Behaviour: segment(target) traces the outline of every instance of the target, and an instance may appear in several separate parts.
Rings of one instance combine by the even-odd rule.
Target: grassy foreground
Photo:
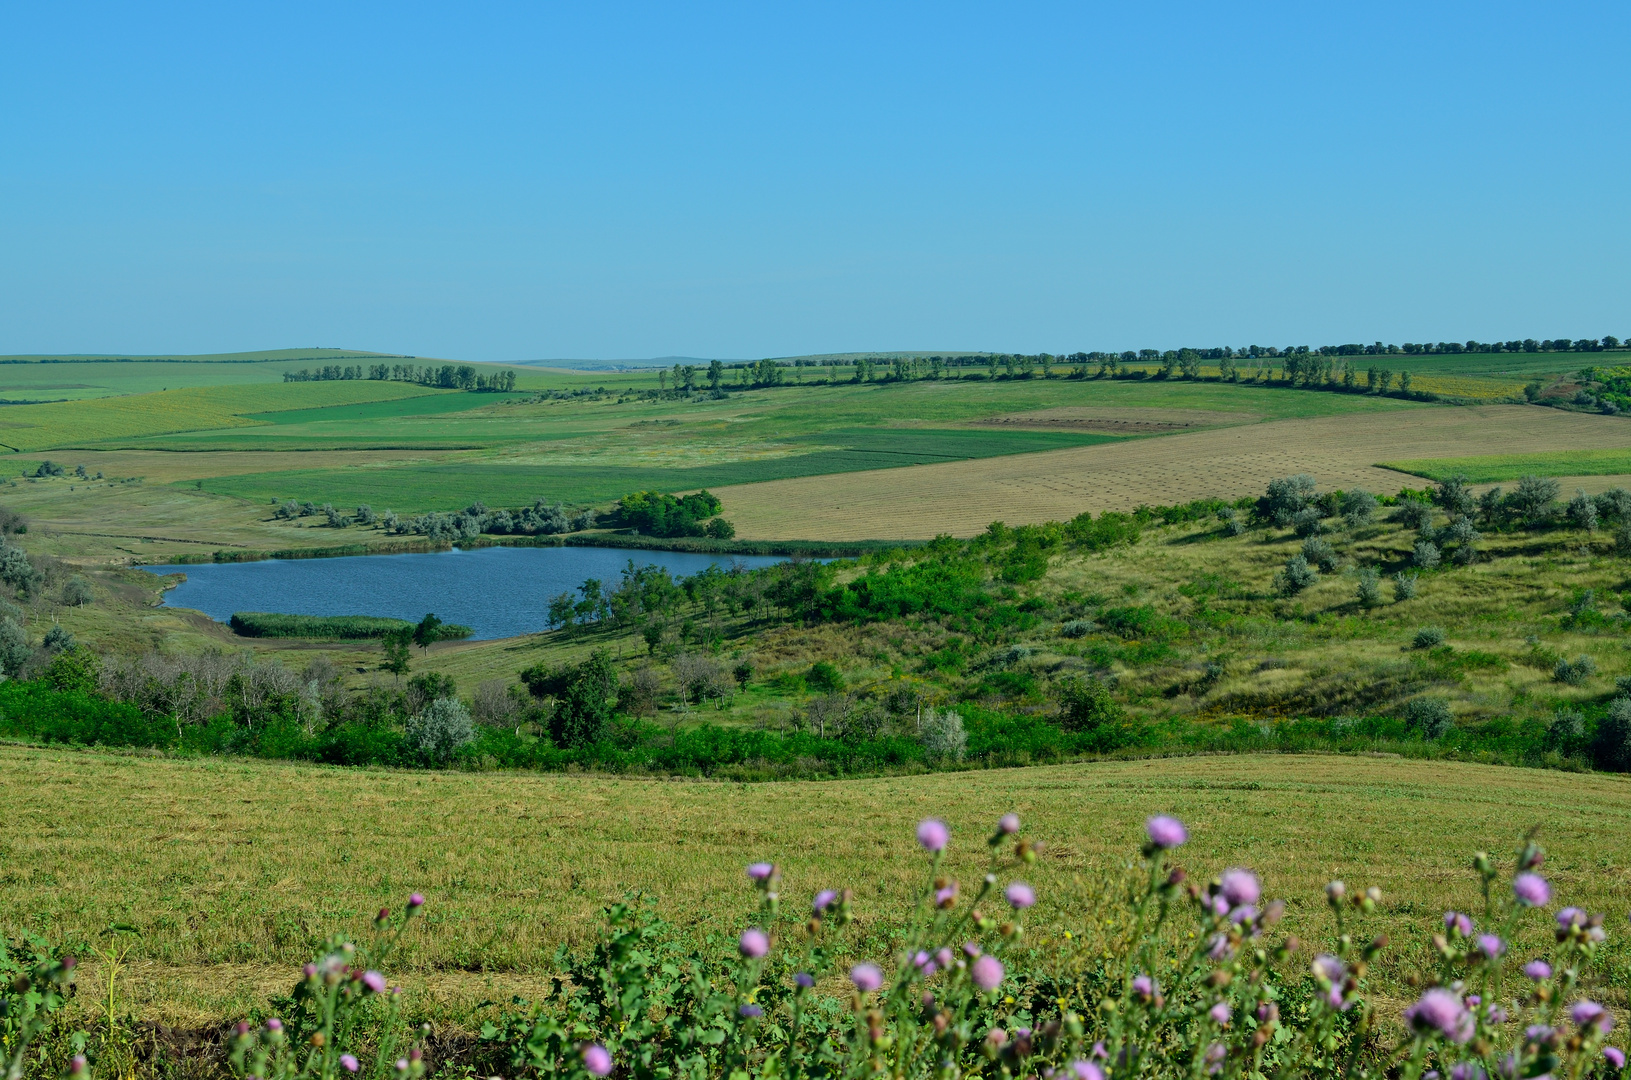
[[[1253,756],[1154,760],[836,782],[762,785],[636,781],[577,776],[360,771],[232,761],[185,761],[0,746],[5,827],[0,833],[0,933],[43,932],[84,952],[114,923],[140,929],[122,991],[140,1018],[194,1027],[245,1014],[287,986],[327,932],[363,933],[374,911],[419,888],[429,903],[392,969],[411,995],[410,1011],[469,1032],[486,1014],[482,1005],[540,991],[554,944],[581,941],[597,929],[600,906],[632,889],[650,890],[687,935],[736,934],[754,905],[742,868],[752,858],[774,858],[784,867],[787,908],[796,919],[815,888],[855,888],[859,950],[876,959],[889,947],[878,935],[901,910],[922,869],[911,826],[933,813],[953,826],[951,873],[970,881],[983,869],[983,839],[998,814],[1015,809],[1048,847],[1029,875],[1040,896],[1027,939],[1042,949],[1068,929],[1078,938],[1116,933],[1117,904],[1090,885],[1133,856],[1147,814],[1172,811],[1193,826],[1182,862],[1206,877],[1237,863],[1263,872],[1267,894],[1288,899],[1288,930],[1318,942],[1329,930],[1319,889],[1332,877],[1384,890],[1383,908],[1364,932],[1385,931],[1396,943],[1373,984],[1386,997],[1403,998],[1402,975],[1427,963],[1427,936],[1443,909],[1476,905],[1469,853],[1483,847],[1507,857],[1524,832],[1538,828],[1558,894],[1621,922],[1631,895],[1631,779],[1377,757]],[[1608,1002],[1623,1009],[1630,970],[1622,934],[1607,946]],[[89,989],[99,973],[91,963],[81,977]]]

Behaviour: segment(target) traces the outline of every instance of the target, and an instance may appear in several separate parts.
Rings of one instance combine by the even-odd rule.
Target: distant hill
[[[264,350],[218,354],[187,354],[177,353],[144,355],[125,353],[53,354],[28,354],[0,355],[0,363],[107,363],[111,362],[222,363],[252,363],[333,361],[344,359],[419,359],[402,355],[343,349],[314,347],[305,349]]]

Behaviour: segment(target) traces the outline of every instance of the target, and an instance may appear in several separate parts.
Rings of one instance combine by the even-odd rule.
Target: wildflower
[[[1332,880],[1326,887],[1326,893],[1329,899],[1333,902],[1340,902],[1345,895],[1346,889],[1344,882],[1340,880]]]
[[[1526,977],[1533,981],[1539,982],[1551,977],[1552,970],[1549,964],[1542,960],[1534,960],[1524,965],[1523,970]]]
[[[416,892],[410,895],[407,906],[410,911],[416,910],[424,905],[425,901],[423,895]]]
[[[998,824],[998,832],[1005,835],[1011,835],[1017,833],[1020,828],[1020,820],[1017,814],[1009,813],[1000,818]]]
[[[809,989],[814,987],[814,977],[808,973],[802,972],[797,972],[794,977],[794,981],[797,986],[802,989]]]
[[[1211,910],[1213,915],[1219,918],[1225,917],[1230,909],[1228,901],[1220,895],[1212,898],[1211,905]]]
[[[965,942],[962,948],[963,953],[970,959],[978,957],[981,953],[979,945],[973,942]]]
[[[1496,1070],[1503,1080],[1516,1080],[1519,1071],[1517,1055],[1508,1052],[1497,1063]]]
[[[1188,836],[1186,827],[1177,819],[1164,815],[1157,815],[1149,818],[1146,823],[1146,830],[1150,846],[1157,850],[1170,850],[1187,842]]]
[[[870,993],[876,991],[882,986],[883,980],[882,974],[876,966],[864,962],[852,968],[850,974],[851,981],[858,991],[862,993]]]
[[[1469,917],[1464,914],[1453,911],[1447,911],[1444,915],[1444,921],[1446,930],[1464,938],[1473,935],[1473,925]]]
[[[1613,1028],[1613,1018],[1601,1005],[1589,1000],[1578,1001],[1571,1009],[1570,1015],[1573,1022],[1582,1029],[1594,1027],[1605,1034]]]
[[[1228,917],[1231,922],[1237,925],[1252,923],[1256,918],[1258,913],[1256,907],[1249,905],[1243,905],[1228,912]]]
[[[1134,977],[1131,984],[1133,991],[1145,1000],[1149,1000],[1155,995],[1156,989],[1155,983],[1150,976],[1142,974]]]
[[[265,1022],[265,1028],[270,1032],[280,1032],[283,1028],[283,1024],[279,1018],[274,1017],[269,1019]]]
[[[70,1061],[69,1076],[70,1080],[89,1080],[90,1074],[87,1058],[83,1055],[75,1055]]]
[[[1231,1011],[1229,1005],[1225,1002],[1219,1001],[1211,1007],[1208,1014],[1213,1021],[1219,1025],[1227,1025],[1231,1017]]]
[[[1617,1047],[1609,1046],[1603,1048],[1602,1055],[1616,1071],[1623,1069],[1626,1061],[1625,1054]]]
[[[1311,969],[1316,976],[1326,982],[1334,984],[1341,983],[1346,975],[1346,968],[1341,960],[1331,954],[1318,954],[1311,965]]]
[[[582,1057],[586,1071],[592,1076],[601,1077],[609,1075],[613,1068],[613,1063],[610,1053],[602,1046],[598,1044],[591,1044],[582,1050]]]
[[[825,912],[838,898],[838,892],[828,889],[817,893],[814,899],[813,911],[818,914]]]
[[[747,1019],[751,1019],[758,1018],[763,1016],[763,1009],[758,1005],[751,1003],[747,1003],[740,1005],[738,1011],[740,1016]]]
[[[1459,1044],[1467,1042],[1474,1032],[1475,1021],[1456,994],[1442,988],[1433,988],[1426,991],[1416,1003],[1405,1010],[1404,1017],[1408,1024],[1419,1032],[1436,1031],[1448,1040]]]
[[[913,956],[913,964],[925,978],[931,977],[938,971],[938,967],[933,957],[925,951],[920,950]]]
[[[1207,1074],[1215,1075],[1222,1072],[1224,1060],[1227,1056],[1227,1048],[1220,1042],[1214,1042],[1207,1047],[1204,1057],[1207,1064]]]
[[[959,893],[959,885],[954,879],[936,890],[934,896],[936,907],[947,908],[954,906]]]
[[[994,956],[984,955],[974,961],[971,967],[971,977],[975,985],[982,991],[989,992],[996,989],[1002,983],[1005,973],[1003,966]]]
[[[386,983],[382,974],[377,971],[370,970],[364,972],[360,980],[371,993],[383,993],[386,988]]]
[[[1489,960],[1493,961],[1505,952],[1506,946],[1503,940],[1495,934],[1484,934],[1477,937],[1477,945],[1480,952]]]
[[[1526,1042],[1537,1045],[1550,1046],[1558,1041],[1558,1033],[1556,1029],[1544,1024],[1533,1024],[1526,1028],[1525,1033]]]
[[[1224,872],[1221,878],[1220,892],[1231,908],[1257,904],[1260,898],[1261,889],[1258,877],[1249,870],[1241,868],[1233,868]]]
[[[1101,1068],[1094,1062],[1082,1059],[1076,1059],[1070,1063],[1069,1068],[1070,1076],[1075,1080],[1105,1080],[1104,1074]]]
[[[1578,907],[1571,906],[1563,908],[1557,913],[1556,918],[1559,930],[1566,933],[1575,927],[1584,924],[1586,920],[1586,913]]]
[[[1587,928],[1586,934],[1588,939],[1595,943],[1600,943],[1606,940],[1606,932],[1602,926],[1598,925],[1594,925]]]
[[[739,951],[743,957],[750,959],[759,959],[766,955],[769,949],[769,940],[765,932],[757,928],[749,928],[742,933],[739,939]]]
[[[934,959],[940,968],[945,969],[949,969],[952,965],[954,958],[954,954],[948,947],[942,947],[935,955]]]
[[[1017,910],[1025,909],[1034,905],[1036,901],[1034,890],[1027,884],[1016,880],[1010,884],[1005,891],[1005,896],[1010,905]]]
[[[1514,894],[1520,904],[1532,907],[1543,906],[1549,902],[1551,895],[1550,886],[1544,878],[1532,872],[1526,872],[1515,876],[1512,887]]]
[[[339,1059],[340,1064],[346,1071],[354,1073],[358,1071],[360,1067],[360,1062],[354,1055],[348,1054],[342,1054]]]
[[[1232,955],[1234,950],[1227,935],[1219,933],[1213,936],[1210,942],[1207,955],[1212,961],[1217,961]]]
[[[1493,1026],[1498,1026],[1505,1023],[1508,1019],[1506,1011],[1500,1006],[1491,1004],[1486,1011],[1486,1019],[1489,1024]]]
[[[949,831],[945,823],[937,819],[926,819],[920,823],[917,829],[917,838],[920,844],[929,852],[938,853],[944,850],[949,841]]]
[[[1450,1080],[1486,1080],[1484,1071],[1481,1066],[1474,1062],[1459,1062],[1450,1069]]]
[[[747,866],[746,871],[748,877],[755,882],[762,882],[767,881],[775,875],[775,868],[773,864],[768,862],[756,862]]]

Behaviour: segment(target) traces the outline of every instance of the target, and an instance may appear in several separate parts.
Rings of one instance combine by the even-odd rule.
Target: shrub
[[[1316,482],[1311,475],[1303,473],[1288,477],[1272,480],[1267,487],[1266,495],[1258,502],[1261,515],[1281,528],[1291,525],[1293,517],[1315,498]]]
[[[1594,531],[1598,525],[1599,518],[1597,504],[1582,490],[1578,489],[1565,508],[1565,516],[1572,527],[1589,532]]]
[[[1464,475],[1456,475],[1446,479],[1438,484],[1431,496],[1434,502],[1453,518],[1471,513],[1474,507],[1474,499],[1468,487],[1468,478]]]
[[[1276,574],[1273,582],[1276,592],[1287,597],[1295,595],[1317,582],[1319,576],[1302,554],[1289,557],[1283,569]]]
[[[1059,688],[1059,725],[1065,731],[1088,736],[1089,748],[1102,751],[1129,744],[1133,736],[1127,726],[1125,712],[1102,679],[1089,677],[1064,679]]]
[[[1615,551],[1617,555],[1626,558],[1631,558],[1631,521],[1621,525],[1615,535]]]
[[[1439,565],[1441,558],[1440,550],[1436,545],[1426,540],[1418,540],[1413,548],[1412,559],[1414,565],[1424,569],[1431,569]]]
[[[1412,644],[1415,649],[1427,649],[1435,647],[1443,643],[1446,635],[1442,629],[1436,626],[1424,626],[1419,629],[1414,636]]]
[[[72,649],[75,644],[74,635],[60,625],[54,624],[44,637],[42,641],[42,648],[52,652],[59,652],[66,649]]]
[[[1621,487],[1615,487],[1596,496],[1595,503],[1600,520],[1623,522],[1631,522],[1631,491]]]
[[[1078,638],[1083,637],[1097,629],[1097,624],[1091,619],[1075,619],[1063,623],[1060,627],[1060,635],[1067,638]]]
[[[938,758],[961,761],[966,753],[967,737],[961,716],[954,710],[938,710],[931,708],[925,711],[921,725],[919,740],[926,754]]]
[[[1447,702],[1436,698],[1416,698],[1406,703],[1402,715],[1407,727],[1426,741],[1437,741],[1454,729],[1453,718]]]
[[[1233,506],[1224,506],[1217,511],[1217,516],[1224,528],[1224,532],[1229,536],[1240,536],[1246,531],[1246,525],[1242,520],[1238,511]]]
[[[1298,537],[1309,537],[1318,536],[1324,529],[1321,511],[1316,506],[1308,506],[1293,515],[1291,523]]]
[[[1431,526],[1434,515],[1431,505],[1412,499],[1402,498],[1397,507],[1390,516],[1390,520],[1417,531],[1425,530]]]
[[[1392,575],[1395,602],[1401,602],[1415,598],[1417,594],[1418,576],[1400,571]]]
[[[1371,524],[1374,520],[1378,504],[1374,495],[1362,489],[1355,489],[1346,493],[1343,498],[1341,511],[1345,522],[1352,528]]]
[[[407,741],[428,763],[446,765],[459,748],[474,741],[475,735],[470,712],[458,698],[440,697],[430,703],[426,708],[409,719],[404,727]]]
[[[1631,676],[1621,676],[1616,679],[1616,689],[1621,694],[1631,696]]]
[[[0,618],[0,673],[15,677],[31,657],[33,652],[26,631],[10,617]]]
[[[1593,746],[1594,761],[1599,767],[1620,772],[1631,772],[1631,697],[1621,695],[1612,702],[1606,715],[1598,724]]]
[[[1583,685],[1596,671],[1596,664],[1591,656],[1582,654],[1573,661],[1561,658],[1554,665],[1553,676],[1556,681],[1572,686]]]
[[[1338,564],[1337,555],[1330,544],[1317,536],[1310,536],[1302,546],[1301,553],[1305,561],[1325,572],[1336,571]]]
[[[1375,607],[1381,604],[1383,600],[1380,576],[1377,570],[1372,567],[1366,567],[1360,572],[1357,593],[1357,599],[1361,606],[1367,609]]]
[[[1544,524],[1552,515],[1555,503],[1561,492],[1561,485],[1554,479],[1530,475],[1521,478],[1516,488],[1505,498],[1506,506],[1518,519],[1529,525]]]
[[[831,662],[823,660],[813,663],[805,675],[804,679],[809,688],[816,693],[829,694],[841,691],[845,685],[845,679],[840,670]]]

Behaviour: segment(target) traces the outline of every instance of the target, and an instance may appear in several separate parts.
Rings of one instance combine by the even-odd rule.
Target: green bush
[[[413,631],[415,624],[404,620],[369,616],[314,616],[259,612],[239,612],[231,616],[229,625],[240,636],[262,638],[293,638],[351,640],[380,639],[394,632]],[[439,624],[436,629],[438,640],[457,640],[469,637],[473,631],[471,627],[452,624]]]

